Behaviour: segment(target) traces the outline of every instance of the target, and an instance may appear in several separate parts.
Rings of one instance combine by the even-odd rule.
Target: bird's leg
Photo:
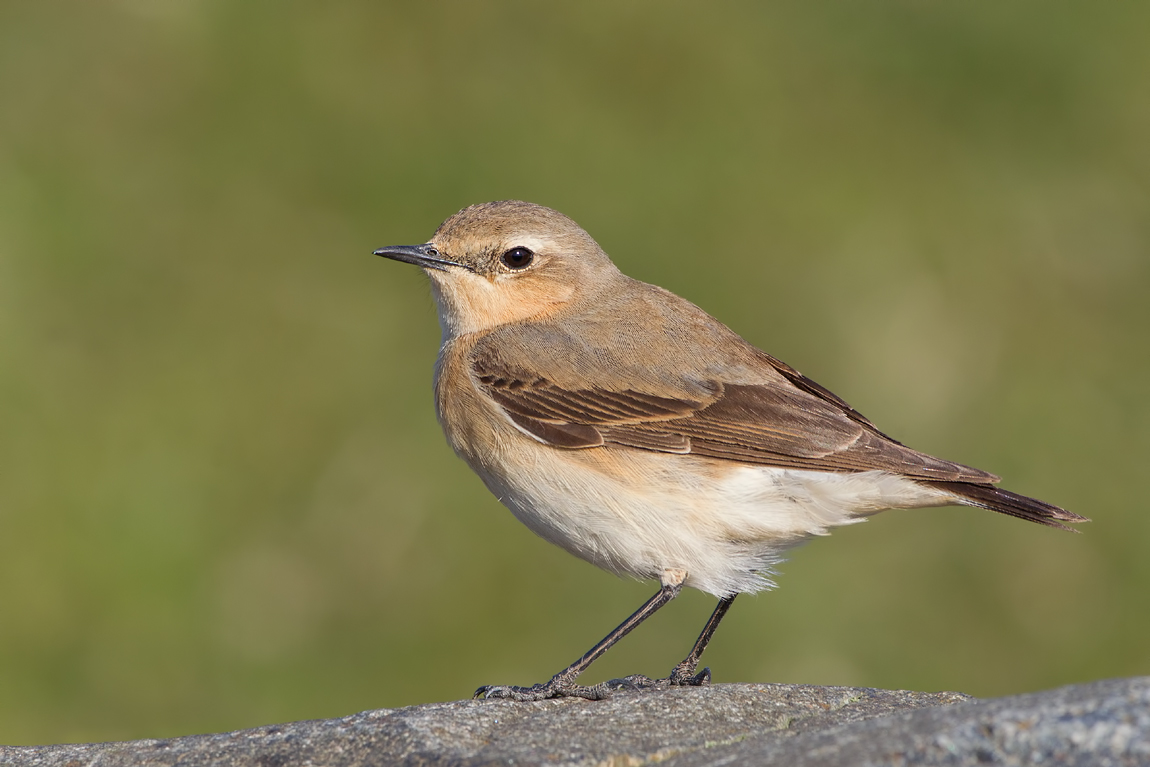
[[[486,699],[503,698],[521,701],[533,701],[561,697],[579,697],[595,700],[606,698],[612,688],[607,682],[589,687],[576,685],[575,680],[585,669],[611,647],[659,609],[676,597],[681,589],[685,573],[674,572],[669,578],[665,573],[661,589],[641,607],[584,655],[568,667],[558,673],[548,682],[529,687],[507,686],[483,686],[476,691],[473,697]]]
[[[737,595],[721,598],[690,652],[687,657],[674,668],[667,680],[673,686],[702,686],[710,683],[710,669],[706,667],[696,675],[696,668],[703,653],[719,624]]]

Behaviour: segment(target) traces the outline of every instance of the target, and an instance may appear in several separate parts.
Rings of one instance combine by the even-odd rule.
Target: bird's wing
[[[912,450],[885,435],[838,397],[776,360],[762,354],[762,362],[779,373],[755,384],[725,382],[720,380],[694,380],[679,386],[644,381],[642,388],[617,390],[590,376],[578,384],[561,384],[537,371],[523,357],[512,363],[501,355],[478,354],[472,358],[472,373],[477,386],[497,403],[515,424],[541,441],[559,448],[579,449],[614,444],[661,452],[689,454],[775,467],[844,472],[883,470],[918,479],[984,483],[999,481],[994,475]]]

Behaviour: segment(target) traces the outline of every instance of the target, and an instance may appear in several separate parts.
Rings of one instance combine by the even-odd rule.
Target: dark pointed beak
[[[429,243],[415,246],[389,246],[372,251],[374,255],[380,256],[430,269],[445,270],[451,267],[469,268],[462,264],[443,258],[434,245]]]

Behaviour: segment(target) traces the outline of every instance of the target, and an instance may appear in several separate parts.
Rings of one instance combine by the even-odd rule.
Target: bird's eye
[[[529,266],[532,262],[534,258],[534,253],[530,250],[524,247],[515,247],[505,252],[501,258],[502,263],[509,268],[515,270],[520,270]]]

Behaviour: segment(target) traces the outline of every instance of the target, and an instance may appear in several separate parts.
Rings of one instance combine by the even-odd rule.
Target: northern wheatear
[[[718,605],[688,656],[659,684],[698,685],[709,682],[709,668],[695,674],[701,654],[736,594],[769,588],[772,569],[791,546],[885,509],[961,505],[980,507],[1057,528],[1087,519],[1047,503],[997,488],[995,475],[912,450],[887,436],[836,395],[746,341],[693,304],[665,290],[624,276],[586,231],[557,211],[518,200],[473,205],[448,218],[425,245],[383,247],[374,254],[421,266],[430,278],[443,335],[434,381],[437,413],[449,443],[514,515],[539,536],[610,572],[662,582],[658,593],[591,650],[544,685],[480,687],[475,696],[535,700],[559,696],[604,697],[608,686],[580,687],[574,679],[612,645],[689,585],[718,597]]]

